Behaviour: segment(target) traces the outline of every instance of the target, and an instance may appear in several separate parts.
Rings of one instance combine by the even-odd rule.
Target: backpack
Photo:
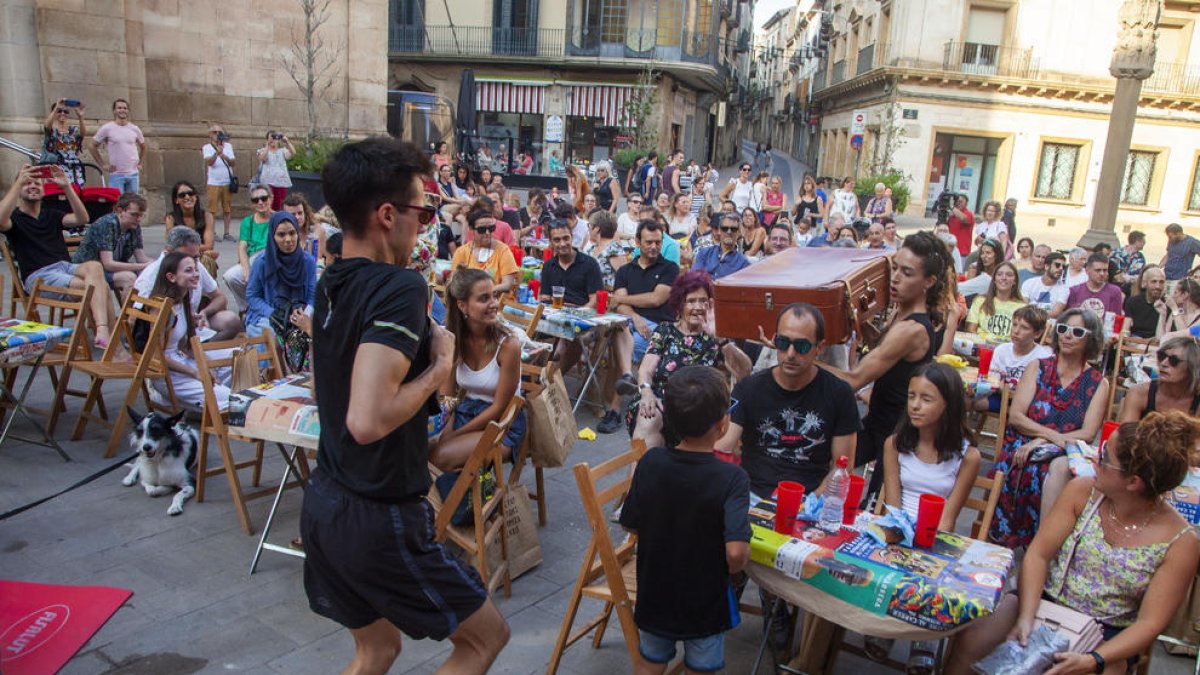
[[[649,170],[648,165],[644,163],[637,171],[634,175],[631,186],[633,190],[638,193],[644,193],[645,179]]]

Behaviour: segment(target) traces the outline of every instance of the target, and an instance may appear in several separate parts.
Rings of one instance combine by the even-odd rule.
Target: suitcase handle
[[[870,305],[878,299],[878,289],[868,284],[864,289],[864,293],[859,296],[858,301],[858,308],[861,313],[865,313],[869,311]]]

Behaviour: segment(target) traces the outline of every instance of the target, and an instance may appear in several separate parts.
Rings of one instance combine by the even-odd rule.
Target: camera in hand
[[[72,108],[81,107],[81,101],[74,99],[66,99],[62,102],[64,106]]]
[[[950,216],[950,213],[954,206],[955,202],[960,195],[956,193],[948,191],[943,191],[937,198],[935,207],[937,218],[936,224],[947,224]]]
[[[217,140],[221,142],[226,142],[231,138],[228,134],[223,131],[217,133]]]
[[[272,133],[270,136],[272,140],[283,140],[284,136],[284,134],[275,132],[277,133]]]

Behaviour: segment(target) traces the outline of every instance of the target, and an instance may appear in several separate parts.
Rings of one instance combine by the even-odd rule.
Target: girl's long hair
[[[985,314],[992,315],[996,314],[995,301],[998,291],[997,286],[996,277],[1001,267],[1007,267],[1012,271],[1017,280],[1011,290],[1010,301],[1024,302],[1025,300],[1021,294],[1019,284],[1019,274],[1014,264],[1010,262],[1003,262],[996,266],[982,304],[982,309]]]
[[[973,441],[971,431],[967,425],[962,380],[957,371],[949,365],[933,362],[920,367],[910,379],[910,383],[917,378],[924,378],[936,387],[946,406],[937,426],[934,441],[938,462],[942,463],[962,456],[965,441]],[[911,424],[907,404],[895,431],[894,446],[899,453],[914,453],[920,440],[919,430]]]
[[[455,353],[456,363],[462,363],[469,335],[467,318],[458,305],[458,301],[468,302],[475,285],[483,281],[492,281],[492,275],[484,270],[467,268],[460,266],[455,270],[446,287],[447,300],[446,305],[446,327],[455,337]],[[493,324],[485,326],[485,349],[489,352],[495,351],[502,339],[510,333],[499,319]]]
[[[190,290],[182,287],[167,278],[168,273],[177,275],[180,264],[186,259],[191,259],[198,265],[194,258],[187,254],[178,251],[167,254],[161,262],[150,297],[170,298],[176,306],[181,306],[181,312],[185,318],[186,332],[177,348],[186,353],[191,353],[191,339],[195,334],[195,320],[191,310],[190,295]]]

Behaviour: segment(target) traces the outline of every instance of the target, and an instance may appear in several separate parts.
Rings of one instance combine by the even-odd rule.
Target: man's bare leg
[[[449,638],[455,648],[449,657],[435,673],[439,675],[485,674],[500,652],[510,639],[510,631],[509,627],[490,599],[459,626]]]
[[[350,631],[355,641],[355,656],[343,672],[344,675],[385,675],[401,651],[402,637],[400,631],[386,619],[381,618],[365,627]]]
[[[111,338],[111,325],[114,314],[110,302],[109,287],[103,273],[103,269],[98,262],[89,262],[78,265],[75,270],[75,278],[71,284],[71,288],[82,288],[88,285],[94,287],[91,302],[91,310],[96,329],[96,345],[101,346],[106,346]]]

